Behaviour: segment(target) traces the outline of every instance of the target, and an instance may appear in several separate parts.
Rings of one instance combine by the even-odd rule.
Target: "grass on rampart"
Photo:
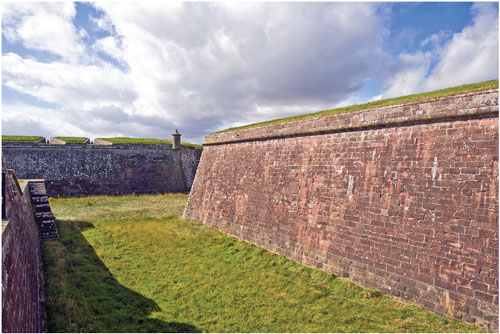
[[[85,142],[88,138],[84,137],[53,137],[55,138],[63,141],[67,143],[79,143],[81,144]]]
[[[185,220],[181,217],[188,195],[146,195],[134,196],[72,198],[49,199],[61,237],[59,241],[44,242],[43,247],[49,332],[392,332],[478,332],[484,329],[438,316],[381,294],[375,289],[365,289],[321,271],[314,270],[253,245],[228,236],[194,221]]]
[[[172,144],[172,140],[166,139],[144,138],[119,137],[113,137],[109,138],[97,138],[102,140],[107,141],[113,144]],[[198,147],[202,147],[202,145],[194,144],[183,142],[181,142],[181,145],[188,146]]]
[[[215,132],[213,134],[235,131],[258,127],[278,124],[318,117],[345,113],[383,107],[422,101],[437,98],[450,96],[491,89],[499,88],[499,80],[491,80],[477,83],[458,86],[429,92],[375,101],[363,104],[348,106],[295,116],[271,120],[227,129]]]
[[[41,136],[31,136],[11,135],[2,135],[2,141],[5,142],[34,142],[43,137]]]

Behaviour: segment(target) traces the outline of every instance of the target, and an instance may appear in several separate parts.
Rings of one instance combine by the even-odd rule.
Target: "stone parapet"
[[[330,272],[368,287],[375,287],[398,298],[416,303],[437,313],[484,326],[490,330],[498,330],[498,174],[498,90],[489,90],[409,104],[210,135],[205,138],[205,146],[184,215],[307,265]]]
[[[39,232],[34,217],[29,190],[26,186],[21,190],[14,174],[8,172],[2,160],[2,170],[5,175],[3,186],[5,193],[5,215],[2,220],[2,332],[34,333],[46,331],[46,324],[44,291],[43,270]]]
[[[206,136],[204,145],[209,145],[256,140],[262,140],[300,136],[314,135],[346,131],[366,130],[372,128],[398,126],[442,121],[463,118],[485,117],[498,115],[498,89],[488,90],[489,91],[476,92],[439,98],[417,102],[360,111],[318,117],[266,126],[213,134]]]

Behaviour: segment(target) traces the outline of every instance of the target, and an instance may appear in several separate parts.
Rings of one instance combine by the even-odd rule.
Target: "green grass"
[[[89,138],[83,137],[53,137],[55,138],[63,141],[67,143],[83,143]]]
[[[278,332],[482,332],[482,328],[441,317],[381,294],[375,289],[365,289],[321,271],[311,269],[251,244],[235,239],[197,222],[180,218],[188,195],[146,195],[134,196],[71,198],[49,199],[57,221],[61,240],[43,243],[47,304],[48,332]]]
[[[99,139],[107,141],[114,144],[172,144],[172,141],[168,139],[143,138],[120,137],[113,137],[109,138],[97,138]],[[183,142],[181,142],[181,145],[188,146],[198,147],[202,147],[202,145],[194,144]]]
[[[43,137],[41,136],[30,136],[12,135],[2,135],[2,141],[5,142],[34,142],[39,139]]]
[[[449,96],[485,90],[494,89],[499,87],[499,80],[491,80],[477,83],[458,86],[434,91],[387,99],[370,102],[368,103],[343,107],[290,117],[271,120],[227,129],[215,132],[213,134],[242,130],[252,128],[284,123],[318,117],[345,113],[395,105],[417,102],[425,100]]]

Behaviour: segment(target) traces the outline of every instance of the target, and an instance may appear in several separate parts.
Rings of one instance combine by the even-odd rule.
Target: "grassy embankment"
[[[168,139],[143,138],[120,137],[113,137],[109,138],[97,138],[115,144],[172,144],[172,141]],[[188,146],[198,147],[202,147],[202,145],[194,144],[183,142],[181,142],[181,145]]]
[[[50,199],[61,237],[60,241],[45,242],[43,247],[47,301],[48,326],[49,332],[183,332],[192,331],[215,332],[479,332],[481,328],[447,319],[380,294],[376,289],[365,289],[321,271],[311,269],[248,243],[240,241],[194,221],[184,220],[180,217],[188,195],[146,195],[139,196],[95,197]]]
[[[2,141],[5,142],[34,142],[43,137],[41,136],[31,136],[11,135],[2,135]]]
[[[345,113],[383,107],[416,102],[431,99],[450,96],[491,89],[495,89],[499,88],[499,80],[490,80],[477,83],[458,86],[429,92],[375,101],[363,104],[354,105],[321,111],[307,114],[272,120],[236,127],[215,132],[213,134],[240,130],[278,124],[318,117]]]

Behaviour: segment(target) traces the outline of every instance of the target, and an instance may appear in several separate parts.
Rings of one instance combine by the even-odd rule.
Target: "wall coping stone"
[[[51,138],[50,139],[50,143],[48,144],[57,145],[62,145],[67,144],[66,142],[57,138],[53,137]]]
[[[111,142],[107,141],[97,138],[94,141],[94,145],[114,145]]]
[[[10,221],[7,219],[2,219],[2,234],[8,225]]]
[[[18,190],[20,191],[20,195],[24,194],[27,189],[29,183],[44,183],[46,179],[23,179],[23,182],[17,182],[18,186]],[[2,217],[2,234],[6,229],[9,224],[10,220],[7,218]],[[12,172],[13,174],[13,170],[6,169],[10,172],[11,170]],[[15,173],[13,175],[15,178]]]
[[[205,136],[204,146],[260,140],[266,140],[297,136],[312,135],[340,132],[362,130],[385,127],[400,126],[404,124],[416,124],[437,122],[446,120],[493,116],[498,116],[498,89],[487,90],[437,98],[403,104],[332,115],[321,116],[307,119],[253,128],[213,134]],[[451,99],[463,105],[459,108],[454,108],[450,103]],[[496,100],[492,105],[491,100]]]

